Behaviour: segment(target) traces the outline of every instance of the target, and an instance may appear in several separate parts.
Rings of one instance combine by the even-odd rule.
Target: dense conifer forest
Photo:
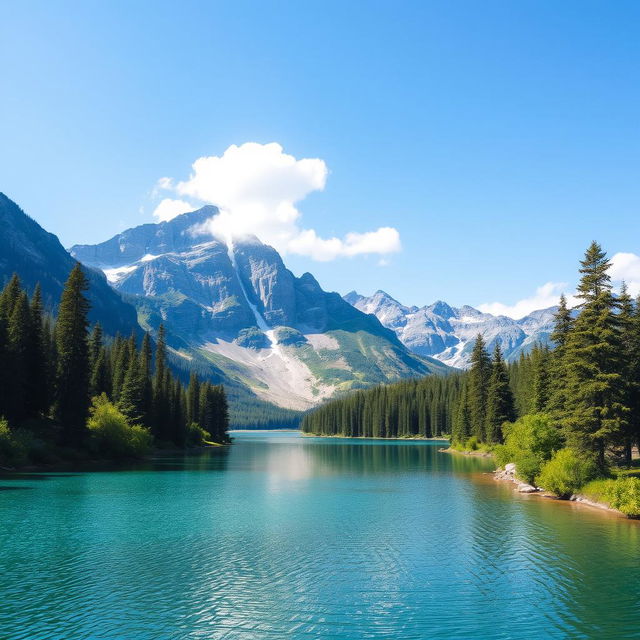
[[[140,454],[140,447],[112,446],[115,439],[140,443],[182,447],[209,441],[223,443],[228,441],[228,410],[224,387],[201,381],[193,373],[187,387],[173,374],[168,365],[164,331],[161,326],[154,348],[148,333],[139,341],[135,335],[106,339],[99,324],[89,328],[88,318],[89,304],[86,297],[87,279],[79,264],[70,274],[63,291],[55,319],[44,311],[39,285],[30,298],[15,274],[0,295],[0,459],[11,462],[12,458],[22,461],[49,455],[52,446],[80,451],[93,448],[93,454]]]
[[[563,295],[555,319],[555,329],[551,337],[553,347],[538,346],[514,363],[505,364],[498,344],[490,355],[480,334],[476,338],[470,370],[441,378],[432,377],[375,388],[332,401],[305,416],[302,431],[322,435],[381,437],[426,437],[449,436],[454,446],[461,448],[495,447],[504,443],[514,421],[531,415],[542,416],[558,435],[558,442],[602,470],[607,466],[606,456],[616,456],[630,465],[633,447],[640,442],[640,299],[634,302],[624,286],[619,294],[614,294],[608,273],[610,263],[601,247],[594,241],[586,252],[579,269],[581,277],[577,291],[578,305],[570,310]]]

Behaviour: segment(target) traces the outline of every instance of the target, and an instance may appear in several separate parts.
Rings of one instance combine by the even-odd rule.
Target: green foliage
[[[92,450],[100,455],[113,459],[141,458],[150,451],[152,443],[152,436],[148,429],[140,426],[130,424],[124,414],[107,398],[106,393],[93,399],[87,426],[91,435]]]
[[[439,437],[451,433],[455,406],[460,394],[460,376],[453,375],[445,377],[432,376],[418,380],[411,380],[354,392],[347,396],[329,402],[304,416],[301,427],[303,431],[320,435],[336,435],[352,437],[382,437],[393,438],[416,437]]]
[[[146,425],[160,442],[173,446],[185,446],[189,437],[187,425],[200,419],[188,416],[187,391],[168,367],[164,330],[160,325],[154,369],[150,337],[146,334],[139,349],[135,333],[127,339],[118,336],[105,339],[101,327],[96,325],[89,336],[87,322],[86,278],[78,264],[70,274],[59,307],[60,313],[56,321],[44,315],[39,286],[30,300],[15,275],[0,293],[0,415],[6,416],[15,430],[3,429],[3,456],[15,466],[29,462],[44,462],[72,456],[81,458],[87,434],[86,421],[89,414],[89,394],[109,398],[129,424]],[[220,385],[207,385],[205,431],[211,433],[216,442],[228,442],[228,409],[225,390]],[[132,430],[133,443],[142,445],[147,433]],[[102,452],[121,456],[118,446],[109,444]],[[200,381],[194,373],[192,381],[199,402]],[[97,436],[91,439],[95,446]]]
[[[505,424],[504,428],[505,442],[495,448],[496,461],[502,466],[511,463],[515,463],[517,477],[530,484],[534,482],[542,467],[562,445],[562,437],[556,425],[552,423],[550,416],[543,414],[530,414],[522,417],[515,422]]]
[[[19,466],[27,462],[27,455],[28,451],[23,438],[21,438],[19,433],[16,433],[11,430],[8,423],[5,418],[0,418],[0,466],[4,466],[8,467]]]
[[[621,477],[614,479],[602,479],[594,480],[588,483],[581,489],[580,493],[595,501],[608,503],[609,506],[620,511],[624,514],[631,517],[640,517],[640,479],[636,477]]]
[[[591,460],[585,457],[575,450],[570,448],[564,448],[555,452],[550,460],[544,464],[536,480],[536,484],[560,497],[566,498],[575,493],[590,480],[598,475],[597,465]]]
[[[202,428],[199,424],[193,422],[187,427],[186,442],[187,446],[194,447],[201,446],[211,441],[211,434]]]

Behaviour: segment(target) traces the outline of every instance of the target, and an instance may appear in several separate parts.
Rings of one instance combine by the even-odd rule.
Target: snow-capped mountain
[[[217,213],[216,207],[206,207],[159,224],[148,224],[128,230],[99,245],[78,245],[71,249],[72,255],[82,262],[102,270],[113,286],[137,306],[140,325],[153,331],[162,323],[166,326],[170,346],[198,369],[212,365],[225,374],[248,386],[260,397],[285,407],[305,409],[334,393],[446,369],[436,360],[418,356],[405,347],[393,332],[383,326],[376,317],[361,312],[334,293],[325,292],[310,273],[295,277],[285,266],[278,252],[255,237],[236,239],[229,243],[208,235],[196,235],[197,227]]]
[[[468,367],[474,342],[478,333],[482,334],[490,351],[498,341],[507,360],[514,360],[522,353],[528,352],[536,343],[547,344],[552,331],[556,307],[535,311],[519,320],[485,313],[469,306],[454,308],[441,301],[419,308],[415,306],[409,307],[402,304],[383,291],[378,291],[369,298],[352,291],[343,298],[362,312],[375,315],[384,326],[394,331],[402,343],[415,353],[424,356],[431,356],[450,366],[461,368]]]

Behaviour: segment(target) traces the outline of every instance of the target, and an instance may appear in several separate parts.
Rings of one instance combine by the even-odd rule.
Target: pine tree
[[[160,325],[157,338],[155,357],[155,365],[153,389],[154,427],[155,433],[160,439],[169,440],[170,417],[171,406],[169,373],[166,364],[166,349],[165,330],[163,325]]]
[[[573,324],[565,346],[566,386],[566,406],[562,422],[569,445],[592,454],[600,467],[605,468],[605,448],[620,438],[625,429],[629,410],[625,403],[626,398],[623,372],[623,353],[620,322],[617,313],[619,305],[612,293],[609,272],[610,263],[600,245],[593,242],[587,250],[580,269],[582,275],[578,288],[578,297],[582,300],[580,313]]]
[[[200,382],[195,372],[192,372],[190,378],[187,394],[187,408],[188,414],[187,421],[189,424],[198,422],[199,418],[199,406]]]
[[[29,381],[31,317],[28,299],[25,291],[20,291],[9,318],[8,331],[9,353],[10,353],[9,402],[7,413],[9,418],[18,423],[27,416],[27,396]]]
[[[493,444],[502,442],[502,424],[515,420],[514,400],[509,384],[509,376],[504,362],[499,344],[495,344],[491,365],[491,375],[488,389],[487,404],[486,442]]]
[[[64,441],[69,444],[73,443],[77,444],[82,438],[86,426],[89,404],[89,355],[87,335],[89,303],[84,293],[88,288],[88,282],[80,264],[76,264],[69,276],[62,293],[55,330],[57,356],[56,393],[54,412],[55,417],[62,427]]]
[[[140,359],[137,354],[134,335],[132,336],[128,344],[128,364],[118,402],[118,407],[123,414],[133,423],[141,423],[144,413],[144,395],[145,383],[141,367]]]
[[[563,293],[560,298],[559,306],[554,318],[554,329],[549,337],[555,347],[551,355],[550,370],[553,381],[553,387],[550,394],[548,406],[554,416],[558,416],[564,412],[567,398],[567,381],[568,365],[566,359],[567,344],[574,322],[571,311],[568,307],[566,298]]]
[[[472,435],[476,436],[480,442],[485,442],[485,428],[487,413],[487,399],[489,384],[491,373],[491,362],[486,350],[484,340],[481,334],[478,333],[471,356],[471,364],[469,376],[469,407],[471,419],[471,429]]]
[[[13,312],[14,307],[22,292],[22,289],[19,277],[15,272],[12,277],[4,288],[2,293],[0,296],[0,315],[3,315],[8,320]]]
[[[140,353],[140,366],[143,383],[143,408],[142,423],[149,426],[153,420],[153,395],[152,372],[152,354],[150,337],[147,331],[143,338]]]
[[[625,398],[624,403],[629,409],[629,416],[622,426],[622,442],[626,464],[630,467],[632,460],[632,449],[635,431],[635,420],[634,416],[636,389],[640,379],[636,377],[637,369],[638,342],[634,334],[635,328],[635,310],[633,301],[629,295],[626,283],[623,282],[618,300],[619,309],[618,316],[622,352],[623,372],[625,391]]]
[[[546,411],[550,401],[551,387],[551,373],[550,369],[551,363],[551,357],[548,347],[544,347],[536,346],[531,354],[531,359],[533,367],[532,400],[532,410],[536,413],[541,413]]]
[[[27,415],[36,416],[47,412],[51,399],[51,381],[49,375],[50,367],[44,332],[44,314],[40,284],[36,284],[30,305],[29,334],[29,341],[27,365]]]

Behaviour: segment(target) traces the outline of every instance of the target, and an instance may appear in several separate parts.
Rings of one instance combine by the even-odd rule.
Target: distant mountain
[[[310,273],[296,277],[286,267],[277,251],[254,237],[233,240],[231,248],[221,240],[197,234],[198,226],[217,213],[216,207],[205,207],[159,224],[146,224],[126,231],[99,245],[79,245],[71,248],[72,255],[82,262],[102,270],[113,286],[136,304],[140,323],[144,328],[155,330],[162,321],[167,329],[170,346],[187,362],[210,363],[231,378],[248,386],[260,397],[283,407],[305,409],[336,393],[380,383],[447,370],[439,361],[412,354],[391,330],[384,327],[378,319],[355,308],[336,293],[325,292]]]
[[[465,368],[469,366],[471,353],[476,336],[481,332],[491,351],[498,341],[507,360],[517,359],[521,353],[530,351],[536,343],[547,344],[553,328],[555,307],[536,311],[518,320],[507,317],[488,314],[469,306],[454,308],[441,301],[419,308],[415,306],[409,307],[402,304],[383,291],[378,291],[368,298],[353,291],[344,296],[345,300],[361,311],[376,316],[384,326],[394,331],[401,342],[416,354],[433,357],[452,367]]]
[[[15,273],[19,275],[23,284],[27,290],[32,291],[38,281],[41,285],[44,301],[49,308],[56,309],[65,282],[76,261],[63,247],[56,236],[46,231],[36,222],[24,213],[21,208],[4,194],[0,192],[0,287]],[[90,285],[88,296],[91,303],[90,318],[92,322],[100,322],[107,333],[113,335],[117,333],[128,334],[138,326],[136,310],[133,306],[125,302],[120,295],[111,288],[102,272],[88,268],[86,272]]]

